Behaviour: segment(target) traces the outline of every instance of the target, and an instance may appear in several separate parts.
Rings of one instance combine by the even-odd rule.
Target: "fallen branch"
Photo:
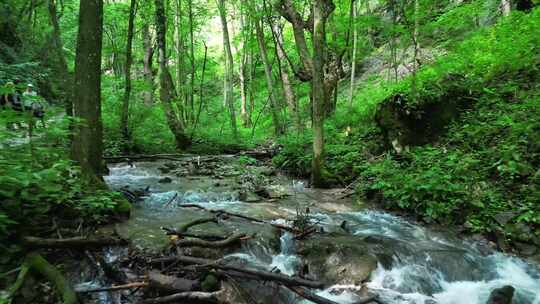
[[[181,247],[193,247],[214,248],[220,248],[227,247],[238,242],[247,235],[242,233],[238,233],[232,235],[224,240],[216,241],[209,241],[198,239],[182,239],[175,242],[175,245]]]
[[[61,249],[65,248],[74,249],[97,248],[118,245],[123,245],[127,243],[127,241],[123,239],[115,237],[93,237],[89,238],[85,237],[78,237],[59,239],[41,238],[28,236],[23,238],[23,243],[26,247],[33,248],[50,248]]]
[[[227,237],[219,235],[213,235],[207,234],[203,235],[190,233],[186,233],[180,232],[175,229],[168,228],[164,227],[161,227],[162,230],[166,232],[167,235],[175,235],[182,238],[190,237],[192,238],[196,238],[209,241],[218,241],[227,239]]]
[[[77,293],[91,293],[109,291],[116,291],[135,288],[148,287],[150,283],[146,282],[134,282],[126,284],[109,286],[110,287],[103,287],[90,289],[76,290]]]
[[[196,204],[180,204],[179,207],[186,208],[195,208],[212,213],[217,215],[215,216],[226,215],[231,217],[235,217],[258,223],[267,224],[279,229],[285,230],[295,234],[300,234],[303,232],[295,228],[279,224],[273,223],[263,220],[240,214],[234,213],[219,209],[209,209]]]
[[[199,225],[207,223],[212,222],[217,224],[218,223],[216,218],[214,217],[210,217],[212,218],[204,218],[196,219],[183,225],[179,227],[177,231],[180,233],[188,232],[187,231],[188,229],[197,225]]]
[[[63,304],[74,304],[79,303],[75,292],[72,288],[68,282],[60,272],[46,260],[42,256],[37,253],[33,252],[28,254],[25,262],[28,264],[29,268],[34,270],[40,273],[56,287],[58,293],[62,295]]]
[[[167,303],[176,302],[181,300],[188,301],[201,301],[215,303],[221,303],[219,297],[222,291],[215,292],[186,292],[178,293],[167,296],[143,300],[141,304],[152,304]]]
[[[301,297],[318,304],[338,304],[338,303],[323,297],[319,296],[314,293],[310,292],[307,290],[303,288],[296,286],[289,286],[285,285],[286,287]]]
[[[298,277],[287,276],[287,275],[246,267],[238,267],[230,265],[224,265],[215,261],[211,260],[186,256],[174,256],[170,257],[160,258],[151,260],[151,263],[176,262],[180,262],[186,264],[206,265],[208,267],[225,271],[232,271],[247,274],[258,278],[259,280],[279,282],[288,286],[303,286],[313,288],[321,288],[324,286],[322,282],[313,281]]]

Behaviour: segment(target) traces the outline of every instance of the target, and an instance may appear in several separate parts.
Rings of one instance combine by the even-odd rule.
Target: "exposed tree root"
[[[62,295],[63,304],[74,304],[79,303],[75,292],[68,282],[60,272],[52,265],[40,255],[38,253],[32,252],[27,255],[25,263],[27,263],[30,269],[34,270],[44,276],[48,280],[53,283],[56,288],[58,293]]]

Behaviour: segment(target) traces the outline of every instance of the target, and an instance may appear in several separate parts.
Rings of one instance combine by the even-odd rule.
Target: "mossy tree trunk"
[[[132,47],[134,32],[134,24],[136,12],[136,0],[131,0],[130,5],[130,10],[128,24],[127,40],[126,49],[125,78],[125,85],[122,108],[121,121],[121,131],[123,139],[127,143],[130,139],[130,132],[128,123],[129,115],[129,107],[132,87],[131,80],[131,67],[133,59],[132,56]]]
[[[173,106],[173,101],[176,96],[174,85],[171,75],[168,68],[168,59],[166,53],[166,17],[164,7],[164,0],[155,0],[157,34],[158,50],[158,58],[160,70],[159,72],[160,92],[160,100],[163,106],[168,124],[169,127],[175,138],[176,146],[179,149],[184,150],[190,146],[190,138],[185,133],[184,123],[181,118],[183,114],[177,114]],[[180,108],[180,112],[182,112],[182,104],[177,104],[178,108]]]
[[[103,150],[102,137],[101,102],[101,62],[103,15],[103,0],[88,0],[80,2],[79,27],[77,43],[73,100],[73,116],[82,122],[75,124],[72,146],[72,158],[80,165],[83,175],[90,177],[101,176],[103,169],[102,154]]]

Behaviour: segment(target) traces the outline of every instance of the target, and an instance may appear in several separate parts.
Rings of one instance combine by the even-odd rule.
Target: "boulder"
[[[313,237],[301,242],[298,249],[298,254],[302,256],[306,264],[304,267],[308,275],[329,285],[338,284],[348,285],[350,284],[359,285],[363,282],[369,279],[371,272],[377,268],[377,258],[368,252],[368,246],[360,238],[353,242],[350,235],[343,235],[331,233],[330,234]]]
[[[500,288],[494,289],[491,293],[489,298],[486,304],[511,304],[513,299],[514,291],[515,289],[511,286],[507,285]]]

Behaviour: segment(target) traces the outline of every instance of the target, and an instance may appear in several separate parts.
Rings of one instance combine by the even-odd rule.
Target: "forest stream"
[[[293,179],[275,172],[261,164],[239,165],[237,157],[224,155],[215,157],[188,157],[176,162],[171,160],[113,164],[109,166],[110,174],[104,178],[113,189],[148,189],[147,195],[134,206],[131,219],[116,225],[115,229],[120,235],[129,239],[137,250],[148,252],[160,252],[169,245],[169,238],[160,227],[174,227],[208,215],[208,211],[190,208],[181,208],[182,204],[196,204],[209,209],[220,209],[286,225],[296,216],[298,210],[308,210],[310,221],[323,229],[325,233],[316,233],[301,241],[295,241],[290,233],[277,234],[272,226],[239,219],[232,219],[193,227],[193,232],[218,233],[242,232],[256,235],[251,240],[245,241],[239,249],[226,252],[225,260],[266,270],[279,270],[282,274],[295,275],[309,266],[309,273],[329,286],[316,294],[339,303],[355,303],[366,290],[378,294],[381,303],[412,303],[417,304],[440,303],[456,303],[485,304],[493,288],[509,285],[515,287],[514,304],[540,303],[540,268],[523,260],[494,251],[482,241],[462,240],[447,230],[424,227],[389,213],[354,206],[352,200],[343,197],[339,189],[323,190],[307,188],[305,181]],[[285,290],[277,290],[270,285],[254,282],[243,282],[241,286],[258,302],[273,303],[310,303]],[[263,173],[266,178],[269,197],[262,198],[250,192],[242,194],[242,187],[249,183],[246,171]],[[77,289],[103,286],[99,276],[80,270],[73,273]],[[120,292],[101,292],[94,295],[90,303],[129,303],[125,300],[119,301]],[[124,258],[128,250],[119,248],[106,248],[105,258],[111,262]],[[189,168],[194,162],[202,168],[195,172]]]

